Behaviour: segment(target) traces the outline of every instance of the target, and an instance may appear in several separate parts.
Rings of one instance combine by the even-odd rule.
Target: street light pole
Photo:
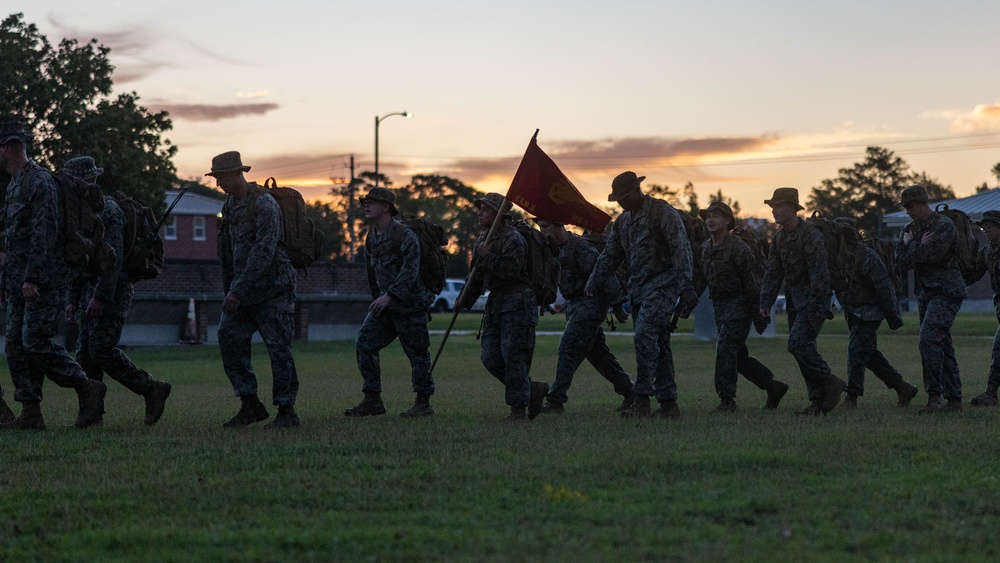
[[[387,118],[396,115],[400,115],[408,118],[413,116],[408,112],[398,112],[390,113],[380,117],[376,114],[375,119],[375,167],[375,186],[377,187],[379,183],[379,124]]]

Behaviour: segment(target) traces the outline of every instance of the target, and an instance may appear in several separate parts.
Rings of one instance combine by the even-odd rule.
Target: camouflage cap
[[[634,192],[640,191],[640,183],[647,177],[643,176],[637,176],[633,171],[627,171],[616,176],[612,183],[612,192],[608,197],[608,201],[613,202],[618,201],[622,198]]]
[[[798,210],[802,210],[805,208],[799,204],[798,190],[796,188],[786,187],[781,187],[774,190],[772,198],[763,202],[773,208],[781,204],[791,204]]]
[[[928,193],[925,187],[921,185],[913,185],[904,189],[901,194],[900,205],[905,207],[909,202],[920,202],[927,203],[930,199]]]
[[[104,173],[104,168],[97,167],[94,158],[90,156],[83,156],[70,159],[63,165],[62,172],[68,175],[80,178],[89,178],[98,176]]]
[[[209,176],[218,176],[216,175],[232,172],[246,172],[250,170],[250,166],[244,166],[241,160],[241,154],[237,151],[230,151],[218,155],[212,159],[212,170],[204,175]]]
[[[29,143],[33,141],[33,134],[29,132],[25,124],[21,122],[5,122],[0,125],[0,146],[10,141],[16,139],[24,143]]]
[[[701,219],[705,220],[710,212],[716,211],[721,213],[728,218],[727,227],[728,230],[735,228],[736,224],[734,215],[730,206],[721,201],[712,201],[706,209],[699,210],[698,214]]]
[[[388,188],[375,186],[363,197],[359,201],[363,204],[369,201],[383,202],[389,205],[390,216],[395,216],[399,213],[394,204],[395,204],[396,197],[394,192]]]
[[[505,198],[501,193],[491,192],[474,199],[474,204],[478,209],[484,204],[494,209],[499,213],[503,204],[505,213],[510,207],[510,202],[505,201]]]
[[[984,223],[993,223],[1000,227],[1000,210],[988,210],[983,213],[981,220],[975,223],[981,227],[985,227]]]

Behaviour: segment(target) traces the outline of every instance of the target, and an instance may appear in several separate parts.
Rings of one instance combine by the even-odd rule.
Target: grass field
[[[49,429],[42,433],[0,433],[0,561],[803,561],[905,560],[922,561],[995,561],[1000,555],[1000,485],[997,470],[998,409],[966,409],[963,414],[915,416],[923,392],[906,411],[895,408],[895,395],[870,375],[859,409],[818,418],[796,418],[791,411],[806,405],[804,386],[782,338],[751,340],[752,351],[793,387],[777,412],[763,412],[764,394],[741,379],[735,416],[709,414],[717,402],[712,381],[714,344],[682,336],[674,340],[681,420],[623,421],[612,410],[620,401],[588,364],[577,374],[565,415],[545,415],[526,425],[499,424],[506,412],[501,385],[482,369],[475,336],[452,336],[436,372],[435,417],[406,421],[395,415],[412,404],[407,365],[397,344],[383,353],[383,376],[389,416],[349,420],[340,413],[362,397],[352,343],[299,343],[295,349],[301,384],[298,408],[304,427],[271,434],[258,425],[242,431],[223,431],[219,425],[238,409],[214,346],[130,350],[133,359],[175,387],[162,420],[152,428],[142,426],[142,400],[111,381],[105,425],[83,431],[72,429],[76,394],[47,382],[43,409]],[[982,391],[987,373],[995,317],[962,315],[954,333],[967,398]],[[883,330],[880,347],[911,382],[921,386],[913,316],[899,334]],[[826,326],[819,347],[838,374],[844,374],[846,339],[842,319]],[[538,380],[552,380],[558,336],[538,338],[533,373]],[[630,372],[635,368],[630,337],[612,337],[610,343]],[[263,347],[253,352],[268,403],[270,379]],[[479,316],[461,315],[458,328],[476,330]],[[539,330],[559,329],[560,318],[545,317]],[[0,380],[11,397],[10,379],[4,367]],[[445,316],[434,320],[434,329],[447,325]]]

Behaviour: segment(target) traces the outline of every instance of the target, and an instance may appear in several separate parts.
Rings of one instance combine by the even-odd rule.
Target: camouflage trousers
[[[919,339],[919,347],[923,368],[924,387],[927,394],[940,394],[946,399],[961,399],[962,395],[959,368],[950,331],[961,305],[961,299],[950,299],[940,294],[935,294],[927,297],[921,296],[919,303],[920,328]]]
[[[76,359],[88,378],[102,381],[104,372],[134,393],[144,395],[152,389],[153,379],[149,373],[137,367],[125,353],[117,347],[125,324],[134,293],[132,283],[120,283],[116,289],[114,302],[105,304],[101,316],[96,319],[80,318],[80,331]],[[81,316],[86,306],[85,301],[80,308]]]
[[[718,338],[716,348],[715,375],[715,388],[720,399],[736,399],[738,373],[760,389],[767,390],[774,377],[773,372],[758,360],[750,355],[746,343],[752,323],[751,318],[741,318],[722,321],[717,319]]]
[[[6,353],[8,365],[14,387],[14,400],[21,403],[42,401],[42,388],[46,376],[59,386],[77,388],[88,380],[84,372],[63,347],[53,342],[64,310],[65,292],[59,289],[40,287],[40,298],[26,302],[19,292],[9,296],[6,315]]]
[[[362,392],[367,393],[382,393],[379,351],[386,347],[397,338],[410,363],[412,391],[419,394],[432,395],[436,389],[430,369],[431,361],[429,350],[430,344],[427,326],[429,318],[426,312],[402,314],[387,311],[379,315],[369,313],[365,319],[356,339],[356,354],[358,367],[363,379]]]
[[[809,400],[814,401],[823,399],[823,386],[825,381],[833,375],[829,366],[819,353],[816,342],[825,318],[793,310],[788,310],[789,334],[787,349],[798,365],[802,376],[806,384]]]
[[[251,344],[253,334],[259,332],[269,355],[273,379],[272,388],[273,405],[290,406],[295,404],[299,384],[292,351],[292,340],[294,333],[294,296],[280,296],[264,302],[252,305],[242,305],[235,314],[222,313],[218,333],[218,339],[224,370],[230,380],[237,398],[258,393],[257,379],[251,363]]]
[[[535,342],[535,329],[538,318],[537,299],[531,290],[525,289],[506,293],[492,292],[485,310],[481,342],[481,359],[485,368],[505,386],[505,403],[514,408],[527,408],[530,397],[530,370]]]
[[[1000,326],[998,326],[994,336],[992,348],[991,363],[987,385],[993,388],[1000,388]],[[1000,302],[994,297],[995,312],[999,323],[1000,321]]]
[[[864,381],[866,368],[870,370],[890,389],[896,389],[903,381],[902,375],[897,371],[877,348],[877,332],[882,321],[868,321],[862,320],[850,314],[845,313],[849,330],[848,357],[847,365],[848,377],[846,392],[850,395],[859,397],[864,395]]]
[[[670,344],[669,324],[676,305],[675,300],[663,298],[652,298],[638,305],[638,310],[634,318],[634,340],[637,367],[634,391],[638,396],[655,396],[659,402],[676,401],[677,393],[674,364]]]
[[[566,310],[566,325],[559,344],[556,374],[547,397],[550,401],[562,404],[568,401],[567,392],[571,385],[575,373],[585,359],[591,363],[598,373],[613,385],[615,393],[625,396],[632,391],[633,385],[630,376],[623,368],[608,346],[602,326],[607,310],[607,304],[602,300],[579,299],[568,302]]]

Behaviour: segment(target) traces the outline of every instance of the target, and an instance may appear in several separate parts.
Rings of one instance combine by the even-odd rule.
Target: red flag
[[[603,232],[611,217],[599,208],[589,203],[561,171],[552,159],[539,148],[536,141],[537,131],[528,146],[506,196],[508,200],[538,218],[566,224],[576,225],[592,231]]]

